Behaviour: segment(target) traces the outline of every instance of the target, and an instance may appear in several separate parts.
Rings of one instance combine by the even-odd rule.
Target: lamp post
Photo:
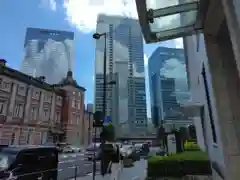
[[[107,34],[106,32],[104,33],[94,33],[93,36],[94,39],[99,40],[103,35],[104,39],[104,48],[103,65],[103,88],[102,111],[102,117],[105,118],[106,114],[106,89],[108,84],[111,85],[116,84],[116,81],[111,80],[110,82],[107,82],[107,76],[106,78],[107,70]],[[96,168],[96,162],[94,157],[93,168],[93,180],[95,180]],[[104,143],[105,143],[104,139],[101,139],[101,147],[103,148]],[[96,127],[94,132],[95,138],[96,141]],[[101,160],[101,163],[103,167],[103,160]],[[103,129],[102,132],[103,134]],[[95,147],[95,142],[94,145]]]
[[[103,35],[104,37],[104,50],[103,65],[103,99],[102,106],[103,104],[102,109],[103,116],[105,119],[106,109],[106,84],[107,86],[106,72],[107,66],[106,68],[107,64],[107,46],[106,48],[107,44],[107,34],[105,33],[100,33],[102,34],[96,33],[94,33],[93,36],[94,39],[99,40]]]
[[[103,116],[101,117],[105,118],[106,108],[106,87],[107,83],[106,80],[107,82],[106,75],[107,57],[106,53],[107,55],[107,46],[106,48],[107,44],[107,34],[105,33],[100,33],[102,34],[96,33],[94,33],[93,36],[94,39],[99,40],[103,35],[104,37],[104,49],[103,66],[103,95],[102,110]],[[96,170],[96,161],[94,156],[93,161],[94,159],[93,166],[93,180],[95,180]],[[103,147],[102,143],[103,144],[105,142],[101,141],[102,144],[101,143],[101,147]],[[96,127],[94,132],[95,134],[95,138],[96,136]],[[95,147],[95,143],[97,142],[94,142],[94,145]],[[96,141],[96,139],[94,140]]]

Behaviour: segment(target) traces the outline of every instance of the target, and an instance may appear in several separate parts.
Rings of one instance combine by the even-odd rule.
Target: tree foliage
[[[109,125],[103,126],[103,135],[105,140],[108,141],[114,141],[115,139],[115,128],[112,124],[112,123],[107,124]]]

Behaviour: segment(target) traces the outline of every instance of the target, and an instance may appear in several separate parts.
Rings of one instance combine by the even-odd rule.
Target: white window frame
[[[2,81],[1,85],[1,89],[5,91],[10,91],[11,87],[11,83],[7,81]]]
[[[36,90],[35,89],[32,93],[32,98],[38,100],[39,100],[40,94],[40,92]]]
[[[30,119],[33,120],[37,120],[38,110],[39,109],[35,106],[31,107],[31,113],[30,111],[31,115],[30,113]]]
[[[4,115],[5,114],[6,102],[7,101],[0,101],[0,115]]]
[[[47,132],[41,132],[41,144],[45,144],[47,141]]]
[[[49,111],[50,113],[49,109],[45,109],[47,108],[43,109],[43,112],[45,119],[49,117]]]
[[[20,95],[23,95],[24,97],[25,93],[25,87],[21,85],[19,85],[17,89],[17,93]]]
[[[56,122],[60,122],[61,116],[60,112],[58,111],[56,111],[55,114],[56,118],[55,116]]]
[[[23,114],[23,110],[24,106],[22,103],[16,103],[14,106],[14,115],[13,113],[14,117],[20,117],[21,118]]]
[[[80,115],[78,115],[80,114],[76,115],[76,124],[80,124]]]
[[[76,124],[76,114],[74,113],[72,113],[71,122],[71,124]]]
[[[59,96],[57,98],[57,104],[63,105],[62,104],[63,98]]]

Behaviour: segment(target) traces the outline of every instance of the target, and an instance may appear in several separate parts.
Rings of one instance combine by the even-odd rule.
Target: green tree
[[[105,140],[108,141],[115,141],[115,128],[112,123],[108,123],[110,124],[103,126],[103,135]]]

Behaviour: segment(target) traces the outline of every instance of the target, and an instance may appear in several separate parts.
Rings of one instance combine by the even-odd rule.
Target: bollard
[[[76,180],[77,180],[77,165],[75,165],[74,178]]]

